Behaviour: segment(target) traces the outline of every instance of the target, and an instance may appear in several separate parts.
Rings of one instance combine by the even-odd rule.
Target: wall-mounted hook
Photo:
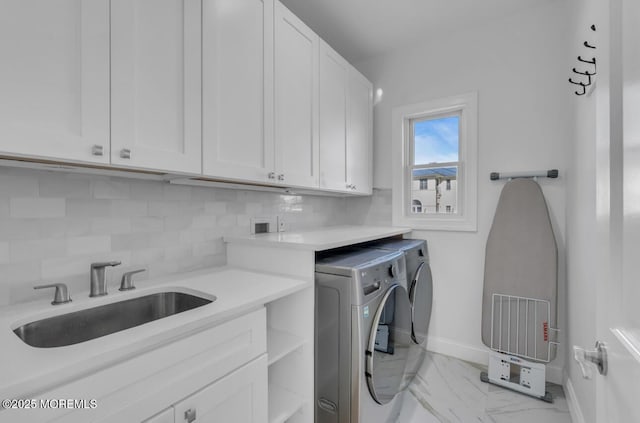
[[[582,92],[576,91],[575,90],[575,94],[580,96],[586,94],[586,87],[590,85],[590,83],[588,84],[578,81],[573,81],[572,78],[569,78],[568,80],[571,84],[578,85],[582,88]]]
[[[584,63],[588,63],[591,64],[596,65],[596,59],[595,57],[590,60],[587,60],[583,59],[580,55],[579,57],[578,55],[577,60]]]
[[[591,45],[586,41],[584,41],[583,45],[588,48],[595,49],[596,47]]]
[[[592,76],[596,74],[595,72],[593,73],[589,73],[588,71],[582,72],[578,71],[574,66],[573,71],[575,73],[581,75],[588,76]]]

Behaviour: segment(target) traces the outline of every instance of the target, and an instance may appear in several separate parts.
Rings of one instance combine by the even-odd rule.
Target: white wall
[[[348,200],[353,222],[389,223],[390,212],[380,210],[389,204],[389,193],[386,189],[391,187],[391,110],[395,107],[477,90],[479,94],[479,140],[478,229],[477,233],[429,231],[413,233],[429,241],[435,287],[430,349],[478,361],[486,358],[480,335],[481,302],[485,244],[503,182],[489,182],[490,171],[514,171],[559,168],[561,176],[558,180],[540,180],[547,200],[559,248],[560,275],[559,325],[566,329],[565,274],[565,179],[568,145],[573,131],[570,90],[566,78],[569,64],[567,22],[570,16],[567,4],[562,1],[542,6],[500,20],[484,22],[473,28],[456,29],[435,39],[427,39],[413,46],[356,65],[384,94],[374,113],[374,169],[376,192],[373,198]],[[564,353],[562,348],[550,371],[550,378],[560,383]]]

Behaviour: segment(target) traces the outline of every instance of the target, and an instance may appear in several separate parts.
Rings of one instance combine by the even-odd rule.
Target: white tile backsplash
[[[17,218],[43,218],[50,217],[54,218],[61,217],[65,217],[66,211],[66,204],[64,198],[42,198],[16,197],[9,200],[10,210],[10,217]]]
[[[135,277],[141,279],[226,264],[226,250],[222,237],[228,234],[248,234],[250,217],[282,215],[290,231],[316,227],[349,223],[346,198],[288,195],[274,193],[172,185],[165,182],[0,167],[0,306],[52,296],[49,291],[33,291],[33,286],[41,283],[62,282],[69,284],[72,295],[89,289],[89,264],[94,261],[121,260],[123,265],[106,270],[111,291],[117,288],[122,272],[143,267],[149,271]]]

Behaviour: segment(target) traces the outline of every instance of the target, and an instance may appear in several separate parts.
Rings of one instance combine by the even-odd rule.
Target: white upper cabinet
[[[268,181],[268,174],[274,171],[273,120],[273,0],[203,0],[203,173],[208,176],[254,181]]]
[[[372,119],[373,105],[373,87],[370,81],[368,80],[354,68],[350,66],[348,77],[348,97],[347,157],[348,182],[353,193],[370,195],[372,193],[373,177],[372,169],[373,157],[373,123]]]
[[[320,189],[358,194],[372,194],[372,84],[343,58],[321,40],[320,55],[320,92],[319,96],[320,118]]]
[[[288,186],[293,186],[317,188],[319,184],[318,75],[319,39],[315,33],[280,3],[276,1],[275,10],[275,142],[275,169],[277,181]]]
[[[162,171],[200,173],[202,140],[201,133],[201,22],[202,0],[111,0],[111,164]]]
[[[104,163],[109,163],[109,0],[1,0],[0,8],[0,154],[59,159],[74,161]]]
[[[320,170],[320,189],[346,191],[348,187],[347,162],[347,116],[348,74],[350,65],[325,42],[321,41],[320,48],[319,71],[319,116],[320,122],[319,126]]]

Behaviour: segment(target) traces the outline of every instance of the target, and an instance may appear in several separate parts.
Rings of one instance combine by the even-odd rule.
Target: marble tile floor
[[[428,352],[425,360],[409,387],[403,394],[401,410],[397,423],[512,423],[571,423],[568,405],[561,386],[548,383],[546,389],[554,395],[554,402],[550,403],[500,387],[479,381],[479,373],[487,370],[481,366],[436,353]]]

